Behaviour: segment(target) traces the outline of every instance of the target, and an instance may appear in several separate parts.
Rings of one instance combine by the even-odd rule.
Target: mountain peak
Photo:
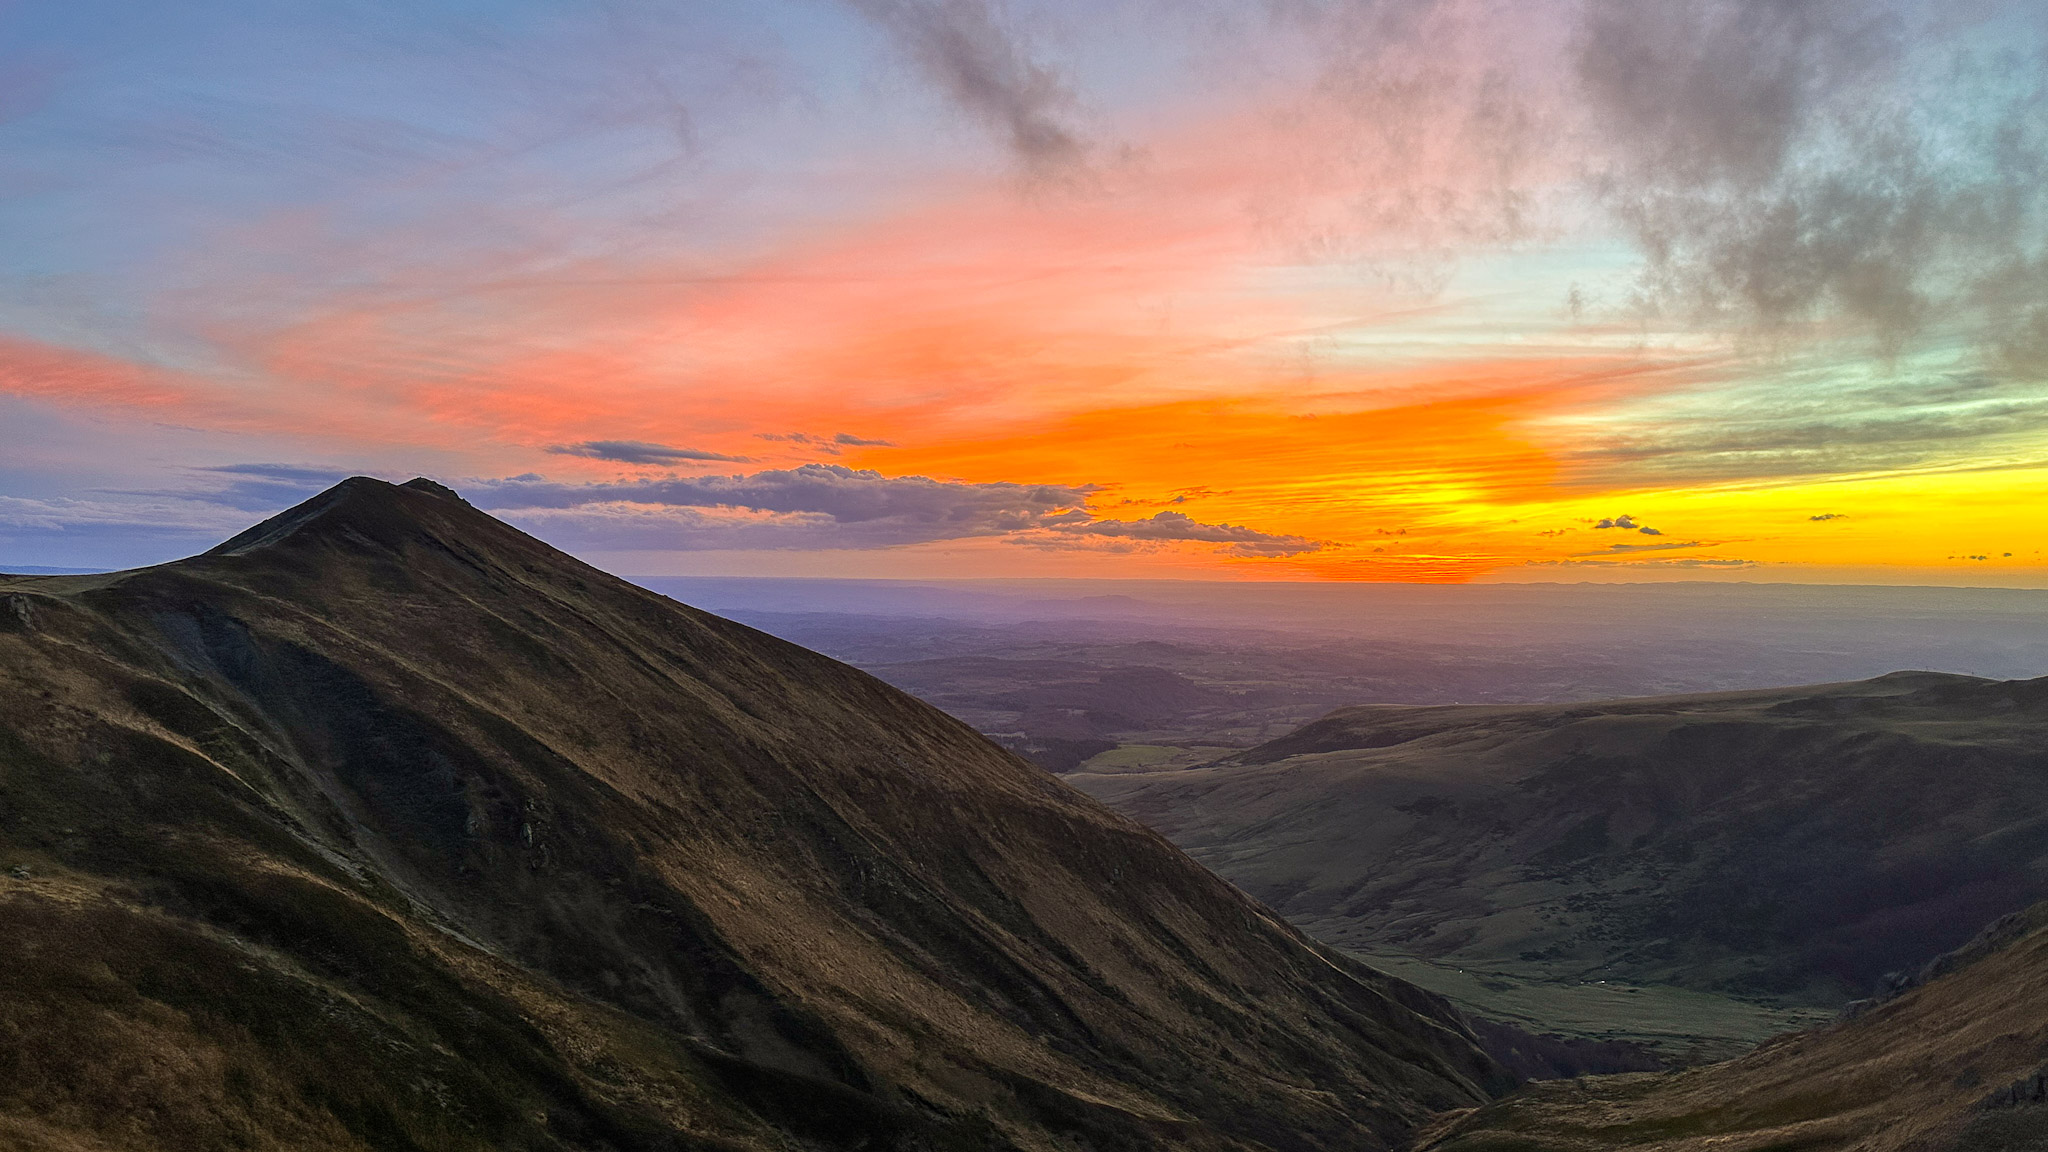
[[[71,1146],[113,1149],[217,1146],[222,1130],[280,1146],[593,1149],[1048,1148],[1386,1151],[1428,1113],[1479,1105],[1514,1081],[1448,1004],[1314,944],[1175,849],[945,715],[857,670],[608,576],[465,503],[438,484],[353,477],[232,539],[202,559],[45,594],[26,615],[0,612],[0,964],[9,974],[9,1048],[52,1058],[0,1103],[0,1127],[51,1116]],[[130,1067],[172,1069],[82,1114],[67,1052],[120,1053],[97,1083],[131,1083]]]
[[[452,527],[444,522],[453,504],[481,520],[496,523],[447,486],[421,476],[397,485],[360,474],[344,480],[326,490],[242,532],[206,552],[206,556],[245,556],[282,544],[309,529],[350,527],[375,539],[402,525],[422,527],[427,520],[442,520],[441,530]]]
[[[452,488],[425,477],[416,477],[405,482],[397,487],[423,492],[467,504],[465,500]]]

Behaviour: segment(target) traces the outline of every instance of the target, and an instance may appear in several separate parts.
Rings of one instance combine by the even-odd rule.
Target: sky
[[[634,576],[1090,577],[1457,582],[1705,580],[2048,586],[2048,14],[2038,0],[435,0],[0,0],[0,570],[137,566],[195,552],[349,474],[436,477],[493,513],[616,572]]]

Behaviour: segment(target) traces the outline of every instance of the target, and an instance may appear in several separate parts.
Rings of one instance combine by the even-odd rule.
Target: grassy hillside
[[[1838,1026],[1784,1038],[1740,1059],[1676,1073],[1605,1077],[1536,1085],[1498,1104],[1445,1120],[1418,1143],[1419,1152],[1769,1152],[2039,1152],[2048,1145],[2048,907],[2000,922],[1980,943],[1939,966],[1947,972]]]
[[[1666,985],[1791,1007],[1835,1007],[1965,941],[1982,924],[2048,895],[2048,680],[2003,682],[1928,673],[1900,673],[1865,682],[1792,689],[1541,706],[1347,708],[1269,744],[1196,769],[1079,774],[1072,782],[1153,827],[1314,935],[1343,947],[1574,985],[1600,981]]]
[[[1476,1103],[1512,1083],[1443,1002],[1321,948],[1145,830],[867,674],[608,577],[478,512],[438,485],[353,480],[190,561],[109,576],[0,579],[0,1145],[28,1149],[909,1149],[1388,1149],[1434,1110]]]

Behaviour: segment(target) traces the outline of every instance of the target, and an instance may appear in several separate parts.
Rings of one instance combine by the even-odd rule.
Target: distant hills
[[[1848,684],[1564,705],[1429,707],[1373,706],[1342,709],[1289,735],[1201,768],[1072,777],[1080,786],[1155,828],[1319,938],[1367,953],[1410,956],[1573,984],[1600,980],[1673,986],[1809,1006],[1837,1007],[1965,942],[1986,923],[2048,895],[2048,679],[2004,682],[1911,671]]]
[[[613,579],[482,514],[439,485],[351,480],[189,561],[121,573],[0,579],[0,1147],[51,1152],[186,1149],[1016,1149],[1377,1150],[1394,1148],[1430,1113],[1480,1104],[1515,1081],[1446,1003],[1314,943],[1168,844],[900,691],[824,657]]]
[[[1337,582],[964,581],[923,584],[833,579],[649,578],[646,585],[860,667],[967,722],[1000,743],[1057,772],[1188,766],[1280,737],[1332,710],[1356,704],[1526,704],[1745,689],[1759,685],[1843,682],[1909,667],[2001,678],[2027,676],[2048,667],[2048,590],[1728,584],[1411,585]]]

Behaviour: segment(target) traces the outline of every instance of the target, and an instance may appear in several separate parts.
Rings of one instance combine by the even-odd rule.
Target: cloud
[[[1897,14],[1886,6],[1851,0],[1811,0],[1791,5],[1768,0],[1694,0],[1686,3],[1647,5],[1625,0],[1594,0],[1585,7],[1576,64],[1584,88],[1638,157],[1686,184],[1721,182],[1755,187],[1778,173],[1810,120],[1838,92],[1876,79],[1896,65],[1902,48]]]
[[[998,535],[1089,518],[1082,509],[1092,489],[1087,486],[957,482],[918,476],[892,476],[833,464],[806,464],[798,467],[752,473],[607,483],[567,484],[531,478],[475,482],[464,493],[481,507],[523,513],[612,506],[605,516],[619,520],[622,507],[742,510],[747,516],[670,518],[692,535],[722,527],[747,527],[749,539],[776,539],[778,527],[794,546],[883,547],[936,540]],[[759,514],[796,518],[779,522]],[[830,545],[816,543],[828,536],[838,542]]]
[[[227,486],[189,493],[129,493],[146,497],[166,496],[245,511],[267,513],[307,498],[357,473],[351,470],[272,463],[245,463],[193,469],[205,476],[227,478]]]
[[[677,448],[645,442],[620,440],[602,440],[552,446],[546,450],[551,453],[586,457],[631,464],[666,465],[694,461],[727,462],[748,462],[751,458],[686,448]]]
[[[996,134],[1030,172],[1048,173],[1080,163],[1086,146],[1062,116],[1074,101],[1070,89],[1055,71],[1033,59],[999,19],[988,0],[848,0],[852,7],[888,32],[944,96]]]
[[[1322,542],[1230,524],[1207,524],[1170,510],[1142,520],[1095,519],[1085,508],[1094,486],[961,482],[918,476],[895,476],[833,464],[808,464],[748,474],[570,485],[533,477],[473,482],[463,489],[472,502],[547,534],[550,539],[608,548],[872,549],[948,540],[1003,537],[1044,547],[1077,547],[1106,539],[1151,543],[1212,543],[1223,553],[1242,557],[1291,556],[1323,549]]]
[[[1323,550],[1325,543],[1300,536],[1266,533],[1242,525],[1201,523],[1183,513],[1168,510],[1159,512],[1149,518],[1131,521],[1109,519],[1057,524],[1050,527],[1053,533],[1124,538],[1137,540],[1210,542],[1229,545],[1222,551],[1241,556],[1290,556]]]
[[[2028,364],[2047,332],[2041,290],[2048,277],[2048,89],[2041,84],[2042,26],[2019,4],[1988,2],[1963,10],[1853,0],[1703,0],[1664,4],[1591,0],[1579,36],[1577,72],[1596,131],[1609,146],[1595,185],[1646,257],[1642,300],[1697,321],[1788,335],[1801,325],[1845,319],[1873,334],[1888,357],[1931,328],[1961,332],[2011,366]]]
[[[896,446],[893,440],[863,437],[843,432],[830,436],[797,433],[756,433],[757,438],[769,441],[800,444],[815,448],[824,453],[838,455],[840,447]]]
[[[607,501],[705,507],[742,507],[774,512],[819,512],[846,523],[899,518],[935,523],[984,523],[1004,529],[1036,526],[1042,519],[1081,506],[1093,489],[1085,486],[944,481],[922,476],[889,477],[873,470],[817,463],[744,475],[722,475],[574,485],[518,478],[483,482],[476,502],[485,507],[570,507]]]
[[[1908,468],[1944,458],[1998,459],[2000,443],[2021,444],[2048,432],[2048,396],[2035,384],[1981,371],[1943,372],[1902,371],[1878,376],[1815,357],[1778,365],[1777,370],[1750,382],[1730,381],[1694,394],[1679,393],[1634,404],[1622,431],[1589,424],[1570,437],[1579,445],[1567,454],[1589,484],[1641,483],[1650,477],[1669,484]]]
[[[1816,522],[1821,522],[1845,518],[1845,514],[1831,512],[1827,513],[1814,515],[1808,517],[1809,521]]]
[[[1637,531],[1642,534],[1656,536],[1664,534],[1660,529],[1638,524],[1631,515],[1626,514],[1615,518],[1605,518],[1592,525],[1596,529],[1616,529]]]
[[[1660,558],[1626,561],[1575,559],[1535,560],[1525,562],[1525,567],[1561,567],[1615,569],[1734,569],[1760,567],[1760,562],[1746,559],[1687,557],[1683,558]]]
[[[1701,541],[1676,542],[1677,541],[1650,544],[1614,544],[1601,551],[1576,553],[1575,556],[1593,556],[1694,548],[1704,546]]]
[[[166,494],[153,501],[80,499],[67,497],[37,498],[0,495],[0,529],[60,532],[99,527],[147,529],[176,534],[200,532],[240,522],[223,513],[213,512]]]
[[[105,498],[37,498],[0,495],[0,570],[21,571],[23,556],[62,560],[69,566],[121,567],[158,562],[186,552],[198,551],[249,526],[246,512],[223,504],[172,493],[107,493]]]

